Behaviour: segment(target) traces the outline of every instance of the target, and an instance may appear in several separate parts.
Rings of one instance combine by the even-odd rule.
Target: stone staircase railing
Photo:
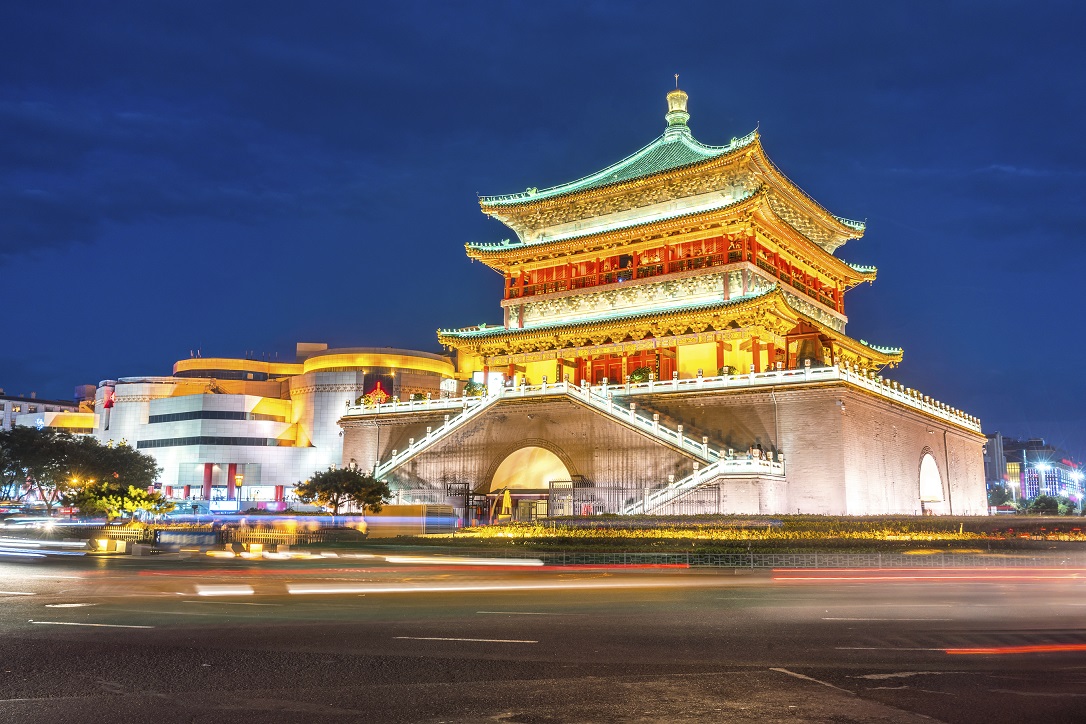
[[[502,387],[483,397],[470,397],[390,403],[371,407],[349,407],[346,415],[376,415],[381,413],[460,409],[461,413],[447,419],[441,426],[430,430],[422,438],[412,439],[406,449],[394,451],[392,456],[376,466],[375,474],[379,479],[462,426],[501,399],[533,398],[565,395],[609,416],[626,425],[690,454],[702,462],[711,463],[720,459],[720,451],[709,447],[707,437],[698,442],[661,423],[657,413],[650,419],[638,414],[635,408],[616,404],[611,396],[601,393],[601,388],[578,387],[566,382],[534,386]]]
[[[650,514],[701,486],[706,484],[721,476],[754,475],[768,475],[781,477],[785,475],[784,463],[765,459],[723,458],[705,467],[698,467],[689,476],[648,493],[643,499],[632,502],[623,509],[623,515]]]

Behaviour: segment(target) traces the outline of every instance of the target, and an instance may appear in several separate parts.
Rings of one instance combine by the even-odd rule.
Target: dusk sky
[[[981,418],[986,432],[1039,437],[1086,457],[1083,311],[1086,129],[1086,7],[1080,3],[926,2],[370,3],[360,2],[6,3],[0,17],[0,257],[6,304],[0,358],[0,384],[7,393],[69,399],[74,385],[125,376],[170,374],[173,362],[191,354],[292,358],[295,341],[320,341],[335,346],[390,346],[438,351],[435,329],[501,321],[499,276],[465,257],[464,242],[508,239],[513,232],[480,214],[476,195],[510,193],[572,180],[617,161],[660,135],[674,72],[690,96],[691,129],[702,143],[723,144],[760,126],[764,148],[787,175],[834,214],[867,221],[867,234],[836,252],[850,262],[877,265],[879,280],[846,296],[850,336],[904,349],[904,363],[887,375]]]

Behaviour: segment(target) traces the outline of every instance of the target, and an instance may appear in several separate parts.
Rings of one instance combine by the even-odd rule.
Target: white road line
[[[244,602],[236,602],[201,600],[186,600],[181,603],[198,604],[231,605],[260,606],[281,606],[284,604],[270,603]],[[201,594],[205,596],[209,594]]]
[[[423,637],[401,636],[397,636],[393,639],[408,640],[441,641],[464,642],[508,643],[533,644],[539,643],[537,640],[522,640],[500,639],[466,638],[438,637]]]
[[[813,682],[851,695],[855,695],[855,693],[846,689],[841,688],[827,682],[823,681],[801,674],[782,668],[771,668],[768,670],[779,672],[796,678]]]
[[[552,616],[557,616],[568,615],[563,613],[543,612],[508,611],[477,611],[477,614],[511,615],[529,615]]]
[[[54,604],[45,604],[45,607],[56,608],[69,608],[86,607],[99,605],[95,603],[56,603]]]
[[[835,647],[835,650],[860,650],[891,651],[938,651],[942,652],[946,650],[945,648],[899,647]]]
[[[849,617],[823,617],[822,620],[827,621],[864,621],[887,622],[920,621],[952,621],[952,618],[871,618]]]
[[[11,591],[0,591],[0,595],[21,596],[26,596],[37,595],[31,592]]]
[[[96,627],[126,628],[139,629],[153,629],[155,626],[143,625],[130,625],[110,624],[92,623],[72,622],[40,621],[30,620],[29,623],[37,625],[52,625],[73,626]]]

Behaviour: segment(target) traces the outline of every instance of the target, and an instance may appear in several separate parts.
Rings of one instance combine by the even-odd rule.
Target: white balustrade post
[[[655,373],[650,372],[648,382],[649,391],[651,392],[654,388],[655,384]]]
[[[427,426],[426,431],[426,438],[428,439],[431,437],[432,433],[432,426]]]
[[[702,452],[705,457],[708,457],[708,436],[702,436]]]
[[[678,386],[679,374],[677,370],[672,373],[672,385],[675,390]]]
[[[652,426],[654,432],[658,432],[659,428],[660,414],[655,412],[653,415],[653,421]]]

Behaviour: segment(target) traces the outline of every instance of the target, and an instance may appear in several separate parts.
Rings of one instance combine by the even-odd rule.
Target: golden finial
[[[677,72],[675,75],[674,73],[675,83],[675,88],[678,89],[678,81],[679,75]]]

